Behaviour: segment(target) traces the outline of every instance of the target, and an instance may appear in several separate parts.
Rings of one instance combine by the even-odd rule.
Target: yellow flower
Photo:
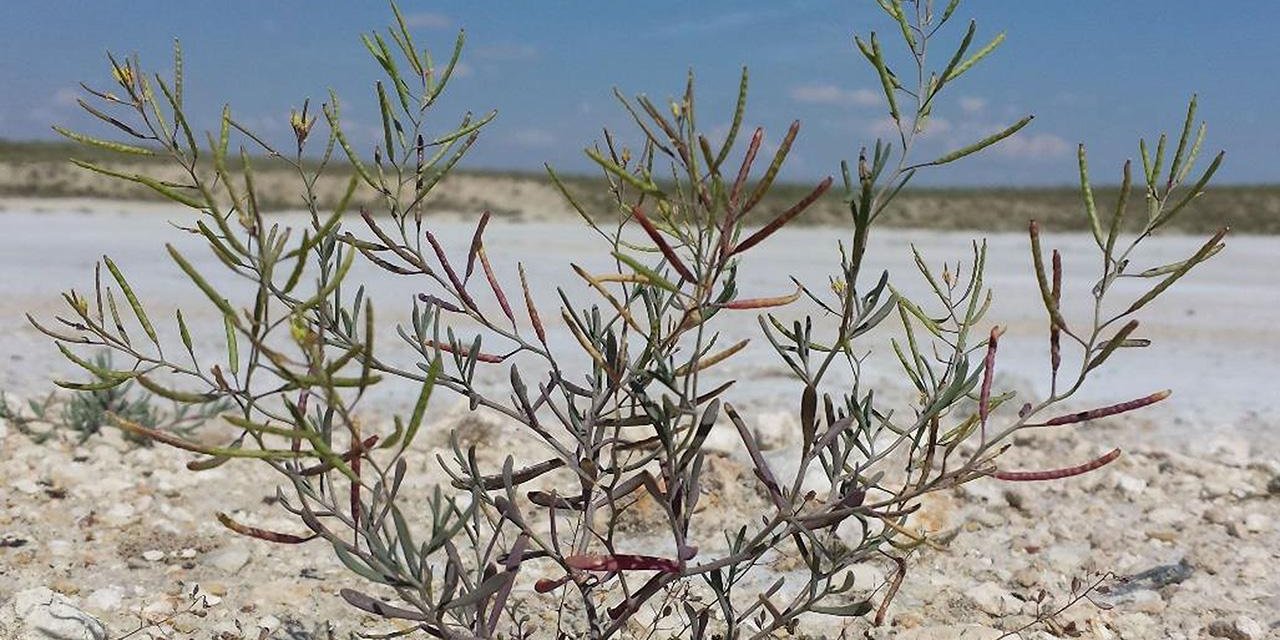
[[[132,69],[127,62],[124,66],[113,66],[113,77],[122,85],[128,87],[133,85],[134,81],[134,74]]]

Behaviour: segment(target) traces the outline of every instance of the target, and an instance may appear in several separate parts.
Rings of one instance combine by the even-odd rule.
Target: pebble
[[[99,620],[74,606],[67,598],[45,587],[39,587],[17,592],[0,611],[0,630],[3,630],[5,640],[47,640],[52,637],[64,640],[106,640],[108,631]]]
[[[1088,560],[1092,550],[1090,545],[1083,543],[1067,543],[1055,545],[1047,550],[1044,555],[1045,560],[1053,571],[1065,575],[1073,572]]]
[[[85,606],[90,609],[103,613],[116,611],[121,608],[125,595],[124,590],[120,587],[116,585],[112,585],[94,591],[88,595],[84,602]]]
[[[156,562],[161,560],[165,557],[165,553],[162,551],[153,549],[142,552],[143,559],[149,562]]]
[[[1261,640],[1266,637],[1266,629],[1258,622],[1247,616],[1241,615],[1229,620],[1218,620],[1211,623],[1207,629],[1211,636],[1233,640]]]
[[[268,615],[261,618],[257,621],[256,626],[267,632],[273,632],[281,627],[282,623],[280,619],[272,615]]]
[[[1040,583],[1041,579],[1041,573],[1030,567],[1024,567],[1014,573],[1013,578],[1018,585],[1025,588],[1029,588]]]
[[[1139,589],[1113,601],[1118,605],[1130,611],[1152,614],[1158,614],[1166,609],[1166,604],[1160,593],[1150,589]]]
[[[250,553],[248,549],[238,544],[220,549],[205,556],[204,563],[226,574],[234,574],[240,571],[250,561]]]
[[[1251,513],[1246,515],[1242,523],[1244,530],[1250,533],[1262,533],[1271,530],[1271,521],[1269,517],[1260,513]]]
[[[1139,495],[1145,491],[1148,485],[1146,481],[1130,475],[1122,473],[1116,473],[1114,479],[1114,486],[1124,495],[1131,498]]]
[[[1152,510],[1146,514],[1146,519],[1148,523],[1163,528],[1181,528],[1191,517],[1182,509],[1171,507],[1159,507]]]
[[[976,587],[969,589],[967,595],[980,610],[994,617],[1001,617],[1018,611],[1022,602],[1005,589],[992,582],[984,582]]]

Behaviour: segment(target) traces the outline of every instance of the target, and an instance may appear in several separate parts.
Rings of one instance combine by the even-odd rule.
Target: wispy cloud
[[[984,98],[973,96],[960,97],[959,103],[960,109],[967,114],[974,115],[982,112],[987,108],[988,101]]]
[[[525,128],[513,132],[510,137],[511,141],[518,146],[532,148],[540,148],[554,146],[557,141],[557,137],[552,133],[543,129],[537,128]]]
[[[429,12],[417,12],[404,15],[406,25],[411,28],[434,29],[446,29],[452,27],[454,22],[451,18],[441,13]]]
[[[52,100],[53,105],[60,107],[74,107],[78,105],[77,100],[81,94],[78,90],[67,87],[58,89],[53,95]]]
[[[929,118],[924,129],[917,135],[921,140],[928,140],[949,133],[955,128],[950,120],[939,116]],[[884,117],[871,122],[866,131],[870,134],[881,138],[896,139],[899,134],[898,124],[890,117]]]
[[[795,101],[800,103],[867,107],[879,105],[882,101],[881,95],[869,89],[846,89],[833,84],[823,83],[814,83],[792,87],[788,94]]]
[[[994,148],[995,153],[1009,158],[1035,160],[1049,159],[1065,156],[1071,151],[1071,144],[1059,136],[1049,133],[1041,133],[1027,134],[1019,133],[998,143]]]

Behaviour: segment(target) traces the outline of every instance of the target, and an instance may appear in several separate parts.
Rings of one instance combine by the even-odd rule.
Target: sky
[[[458,28],[468,32],[461,72],[431,119],[442,131],[466,110],[500,112],[462,166],[539,172],[544,162],[572,174],[594,171],[582,150],[600,140],[603,127],[634,143],[636,132],[611,92],[645,94],[660,103],[678,95],[691,68],[697,77],[699,120],[711,133],[722,132],[730,119],[741,66],[750,67],[751,94],[745,123],[765,127],[767,141],[777,141],[793,118],[803,124],[784,178],[807,181],[837,172],[839,163],[887,132],[887,109],[876,75],[852,45],[852,36],[877,31],[897,69],[909,66],[896,26],[871,0],[576,2],[557,0],[519,3],[401,0],[418,43],[447,58]],[[1280,1],[1077,0],[1071,1],[965,0],[932,46],[933,65],[943,66],[971,18],[977,21],[979,44],[1005,31],[1007,40],[992,56],[950,86],[939,99],[930,128],[915,151],[921,162],[1001,128],[1028,113],[1038,117],[1018,135],[977,158],[923,174],[921,182],[937,185],[1060,185],[1076,180],[1075,145],[1086,143],[1096,183],[1118,182],[1122,162],[1137,155],[1137,140],[1180,128],[1190,94],[1199,94],[1200,118],[1209,122],[1206,151],[1228,150],[1218,183],[1280,182],[1280,43],[1273,30],[1280,21]],[[238,119],[277,141],[287,135],[289,110],[336,91],[356,144],[369,150],[381,137],[372,89],[381,72],[359,42],[359,34],[390,25],[389,7],[374,1],[228,0],[218,2],[6,0],[0,34],[0,138],[53,139],[52,123],[83,127],[88,122],[75,104],[79,81],[103,88],[111,81],[105,53],[140,54],[145,67],[168,72],[173,38],[181,39],[186,55],[187,101],[196,128],[213,129],[224,102]]]

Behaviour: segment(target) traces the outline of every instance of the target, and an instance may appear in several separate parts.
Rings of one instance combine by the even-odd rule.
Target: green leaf
[[[949,163],[982,150],[1014,134],[1024,127],[1034,119],[1035,115],[1028,115],[1009,127],[963,148],[952,151],[932,161],[910,167],[915,168],[927,166],[935,166]]]
[[[138,174],[129,174],[113,170],[85,161],[73,158],[70,161],[77,166],[97,173],[144,185],[169,199],[194,209],[203,210],[207,207],[207,204],[178,192],[171,187],[158,180]]]
[[[172,244],[166,244],[166,248],[172,258],[186,274],[225,315],[236,317],[235,312],[228,301],[218,293]]]
[[[1106,242],[1104,241],[1093,193],[1088,176],[1088,167],[1085,146],[1081,143],[1078,147],[1078,161],[1081,195],[1086,209],[1091,231],[1099,247],[1105,250]]]
[[[845,617],[859,617],[870,613],[873,609],[871,602],[867,600],[857,602],[843,605],[829,606],[813,606],[810,610],[816,613]]]
[[[991,41],[971,57],[960,64],[952,71],[946,79],[946,81],[953,81],[991,53],[1004,41],[1006,34],[1002,31]]]
[[[411,444],[422,424],[432,391],[437,377],[442,367],[441,357],[438,355],[431,363],[406,429],[401,450],[407,449]]]
[[[226,344],[227,346],[229,369],[233,376],[239,373],[239,353],[234,316],[230,315],[223,315]]]
[[[1190,258],[1182,263],[1163,280],[1132,304],[1121,316],[1131,314],[1147,304],[1188,272],[1195,266],[1220,251],[1219,243],[1230,229],[1223,227],[1212,237]]]
[[[111,274],[118,284],[149,339],[156,345],[157,349],[161,349],[157,334],[154,328],[134,292],[119,269],[111,259],[104,255],[103,260]]]
[[[678,287],[660,275],[652,269],[644,265],[634,258],[615,250],[612,255],[649,281],[649,283],[668,291],[675,293],[679,291]]]
[[[60,126],[53,126],[54,130],[61,135],[76,142],[116,152],[135,155],[152,156],[156,155],[155,150],[139,146],[131,145],[92,137],[72,131]]]
[[[1185,120],[1174,156],[1170,166],[1168,177],[1168,184],[1173,185],[1180,172],[1193,126],[1197,105],[1197,97],[1194,93],[1189,102]]]

